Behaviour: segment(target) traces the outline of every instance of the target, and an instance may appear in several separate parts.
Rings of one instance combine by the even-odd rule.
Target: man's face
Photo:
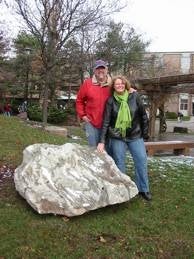
[[[98,81],[103,82],[106,80],[108,72],[108,69],[103,67],[99,67],[95,69],[94,72],[95,75]]]

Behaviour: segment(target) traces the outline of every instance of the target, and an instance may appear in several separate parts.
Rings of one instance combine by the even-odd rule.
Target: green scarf
[[[118,95],[115,91],[114,94],[113,94],[117,102],[120,103],[120,107],[118,113],[116,122],[115,127],[116,129],[117,127],[120,131],[123,138],[124,137],[126,136],[126,130],[127,128],[131,128],[131,115],[128,103],[128,98],[129,94],[127,90],[124,91],[126,92],[122,95]]]

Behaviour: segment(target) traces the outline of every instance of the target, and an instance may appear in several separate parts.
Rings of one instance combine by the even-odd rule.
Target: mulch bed
[[[11,168],[6,165],[1,165],[0,168],[0,187],[1,185],[4,181],[5,180],[9,178],[13,178],[14,170],[14,168]]]

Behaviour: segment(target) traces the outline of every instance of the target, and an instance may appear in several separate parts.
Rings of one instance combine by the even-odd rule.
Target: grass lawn
[[[187,158],[162,158],[157,157],[149,159],[149,165],[150,185],[153,196],[153,201],[149,203],[137,196],[130,201],[122,204],[111,206],[93,211],[78,217],[68,218],[62,216],[46,215],[40,215],[31,208],[27,203],[15,190],[12,177],[1,178],[2,171],[0,174],[0,259],[31,258],[47,258],[52,259],[73,258],[101,259],[116,258],[186,258],[194,258],[194,160]],[[38,128],[34,128],[13,117],[9,118],[0,116],[0,169],[11,172],[22,162],[22,150],[30,144],[39,143],[63,144],[69,141],[77,141],[69,138],[53,135]],[[72,135],[83,135],[83,132],[76,128],[69,128]],[[129,157],[128,168],[133,179],[133,163]],[[85,143],[84,139],[79,143]]]

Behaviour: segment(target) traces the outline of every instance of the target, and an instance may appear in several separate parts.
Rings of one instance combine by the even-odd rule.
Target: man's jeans
[[[148,172],[147,171],[147,156],[145,147],[143,139],[137,139],[125,142],[121,140],[115,139],[112,138],[111,140],[112,156],[115,162],[115,163],[120,170],[121,172],[125,173],[126,171],[126,154],[127,148],[129,151],[133,159],[135,168],[135,181],[138,188],[139,192],[149,192]]]
[[[96,128],[92,125],[92,124],[88,122],[89,123],[85,123],[84,125],[84,129],[86,133],[86,135],[88,142],[89,146],[96,147],[98,144],[100,140],[101,130],[102,129]]]
[[[98,143],[100,142],[101,130],[102,129],[96,128],[90,123],[85,123],[84,125],[84,129],[86,133],[86,135],[88,142],[89,146],[96,147],[97,147]],[[111,155],[111,149],[109,141],[107,141],[105,145],[105,148],[108,154]]]

